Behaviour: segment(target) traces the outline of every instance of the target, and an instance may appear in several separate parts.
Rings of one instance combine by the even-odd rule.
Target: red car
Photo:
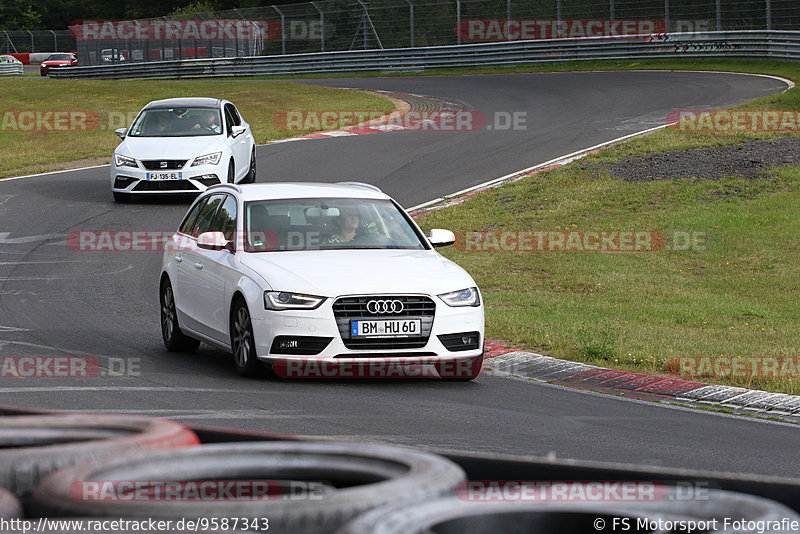
[[[47,59],[41,64],[40,71],[41,76],[47,76],[49,72],[49,67],[70,66],[78,65],[78,61],[76,55],[72,53],[54,53],[47,57]]]

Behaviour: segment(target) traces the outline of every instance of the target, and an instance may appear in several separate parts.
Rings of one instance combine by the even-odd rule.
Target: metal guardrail
[[[23,75],[23,64],[0,64],[0,75]]]
[[[59,78],[195,78],[373,71],[415,71],[439,68],[502,65],[509,65],[533,62],[602,59],[655,59],[689,57],[760,58],[800,60],[800,31],[725,31],[721,32],[660,34],[634,36],[524,41],[429,47],[299,54],[283,56],[261,56],[215,59],[180,60],[133,64],[60,68],[51,70],[51,77]]]

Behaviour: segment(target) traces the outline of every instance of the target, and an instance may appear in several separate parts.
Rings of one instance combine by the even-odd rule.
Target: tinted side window
[[[195,222],[200,211],[206,203],[206,199],[202,199],[194,205],[194,206],[191,210],[186,216],[179,228],[179,232],[187,234],[191,232],[190,231]]]
[[[225,120],[226,128],[228,135],[232,135],[232,127],[234,126],[234,122],[228,107],[227,108],[226,106],[224,116],[225,114]]]
[[[224,233],[225,237],[228,241],[232,240],[236,229],[237,207],[236,199],[232,195],[227,195],[218,212],[210,231],[220,231]]]
[[[226,195],[222,194],[210,196],[208,200],[199,213],[196,221],[192,228],[191,234],[193,237],[197,237],[201,234],[210,230],[213,220],[220,205],[223,201]]]
[[[241,118],[239,114],[237,109],[231,104],[226,104],[225,106],[226,114],[230,113],[232,120],[234,125],[241,125]]]

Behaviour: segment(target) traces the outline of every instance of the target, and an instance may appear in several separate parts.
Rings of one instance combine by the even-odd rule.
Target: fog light
[[[437,336],[446,349],[452,352],[471,350],[479,348],[479,342],[480,336],[478,332],[467,332],[463,333],[441,335]]]
[[[307,355],[315,355],[320,353],[331,341],[332,337],[301,336],[278,336],[274,339],[269,353],[278,354]]]

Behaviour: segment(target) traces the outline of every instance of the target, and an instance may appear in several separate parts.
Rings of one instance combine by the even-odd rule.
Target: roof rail
[[[206,191],[213,189],[232,189],[238,193],[242,192],[241,186],[239,184],[227,183],[221,183],[219,184],[215,184],[207,188]]]
[[[374,185],[361,182],[351,181],[344,181],[342,182],[337,182],[337,185],[344,185],[361,187],[373,190],[382,193],[381,189]]]

